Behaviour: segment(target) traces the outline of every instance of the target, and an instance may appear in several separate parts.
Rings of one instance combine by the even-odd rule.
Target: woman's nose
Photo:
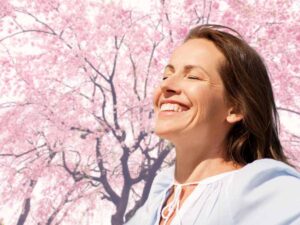
[[[162,91],[162,92],[167,93],[180,93],[180,82],[177,75],[173,75],[166,78],[161,82],[160,87]]]

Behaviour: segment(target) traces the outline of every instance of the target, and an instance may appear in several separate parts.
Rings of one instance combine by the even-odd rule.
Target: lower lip
[[[160,111],[159,114],[159,116],[173,116],[178,115],[185,112],[185,111],[178,112],[172,111]]]

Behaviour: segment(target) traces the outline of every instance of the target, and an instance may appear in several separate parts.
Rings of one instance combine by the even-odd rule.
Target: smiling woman
[[[299,195],[300,185],[300,174],[290,166],[284,154],[278,137],[277,124],[277,114],[271,85],[265,65],[257,52],[246,43],[237,32],[227,27],[216,25],[202,25],[191,30],[183,44],[175,49],[164,72],[161,84],[157,89],[153,99],[155,114],[155,134],[173,143],[176,150],[176,162],[174,166],[161,172],[154,180],[147,202],[127,224],[160,225],[185,225],[202,224],[213,225],[220,224],[224,225],[243,224],[269,224],[275,225],[300,224],[300,198],[294,198]]]
[[[201,150],[213,149],[210,151],[204,154],[214,154],[218,150],[218,154],[225,151],[220,151],[219,147],[226,148],[221,142],[225,142],[225,137],[230,128],[230,123],[224,121],[229,109],[224,98],[224,87],[221,79],[218,73],[218,64],[225,60],[223,54],[215,47],[213,43],[205,39],[191,39],[176,49],[172,55],[166,70],[163,81],[157,90],[154,97],[154,107],[156,114],[155,132],[160,136],[169,140],[179,149],[185,148],[183,153],[194,152],[203,155],[204,152],[199,149],[200,145],[192,142],[200,139],[206,141],[201,141]],[[165,104],[170,104],[171,102],[173,106],[185,106],[185,108],[177,107],[183,109],[181,113],[168,110],[168,111],[163,110]],[[219,146],[206,146],[213,143]],[[191,146],[186,145],[187,141]],[[216,143],[217,139],[221,143]],[[198,150],[193,150],[195,146]],[[242,117],[235,117],[240,119]]]

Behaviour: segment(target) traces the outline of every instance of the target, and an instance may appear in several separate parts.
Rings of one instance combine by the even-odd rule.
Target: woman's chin
[[[154,132],[155,134],[161,138],[166,139],[170,141],[179,136],[178,135],[179,130],[177,129],[173,129],[175,128],[171,129],[170,127],[155,127]]]

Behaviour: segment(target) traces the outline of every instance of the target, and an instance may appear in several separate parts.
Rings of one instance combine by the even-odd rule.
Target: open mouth
[[[189,107],[176,103],[165,103],[161,104],[160,108],[160,112],[175,112],[177,113],[186,111],[190,108]]]

